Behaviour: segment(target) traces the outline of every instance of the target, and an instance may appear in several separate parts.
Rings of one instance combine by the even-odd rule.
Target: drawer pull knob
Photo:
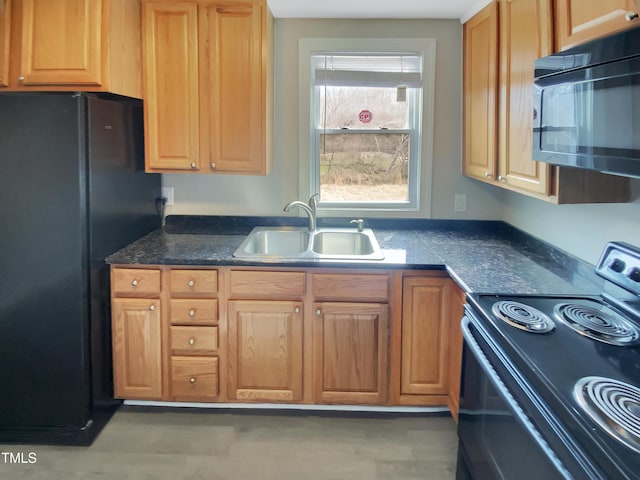
[[[638,18],[639,17],[638,13],[637,13],[633,11],[630,11],[626,13],[625,18],[628,21],[632,21]]]
[[[191,279],[188,283],[189,288],[190,287],[193,287],[195,284],[196,283],[192,280]]]
[[[300,313],[300,308],[298,307],[296,307],[294,311],[297,315],[298,314]]]
[[[191,377],[189,380],[189,381],[191,384],[195,384],[196,380],[196,378],[195,377]]]
[[[195,311],[196,310],[193,309],[189,310],[188,314],[190,317],[194,317],[195,315]]]
[[[188,341],[189,345],[194,345],[196,342],[194,338],[190,338]]]
[[[18,78],[19,83],[20,82],[24,82],[25,81],[25,77],[22,75],[21,74]]]
[[[191,163],[190,165],[191,169],[195,169],[196,167],[196,163]]]
[[[135,278],[133,281],[132,279],[131,285],[135,287],[138,285],[138,282]]]
[[[149,306],[149,310],[151,311],[155,311],[155,306],[156,305],[152,304]]]
[[[321,310],[319,309],[316,310],[316,315],[319,315],[317,316],[321,315]]]
[[[216,164],[215,162],[211,162],[210,165],[211,169],[216,169]]]

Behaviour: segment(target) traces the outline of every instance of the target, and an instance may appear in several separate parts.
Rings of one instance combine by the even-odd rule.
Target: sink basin
[[[299,255],[307,251],[309,240],[309,233],[307,229],[300,228],[274,227],[259,227],[251,232],[233,256],[282,256],[286,257]]]
[[[370,236],[362,232],[342,231],[320,231],[313,236],[312,251],[318,254],[325,255],[369,255],[375,252]]]
[[[342,228],[321,228],[311,232],[305,227],[255,227],[233,254],[237,258],[270,260],[287,259],[383,260],[384,256],[371,229],[364,229],[360,232],[354,229]]]

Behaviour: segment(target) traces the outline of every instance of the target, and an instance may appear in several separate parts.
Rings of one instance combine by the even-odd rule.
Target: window
[[[425,65],[433,66],[433,49],[394,49],[398,41],[378,40],[376,47],[366,40],[367,49],[360,49],[356,44],[347,49],[317,50],[308,45],[306,63],[308,67],[309,137],[306,158],[310,158],[307,181],[309,193],[320,193],[319,208],[354,211],[365,210],[419,210],[421,205],[420,197],[421,175],[430,178],[431,140],[425,146],[423,126],[425,103],[432,109],[432,100],[424,102],[425,93],[432,93],[433,73],[425,75]],[[387,50],[378,50],[382,41]],[[353,44],[354,40],[346,40],[345,44]],[[406,47],[408,40],[401,45]]]

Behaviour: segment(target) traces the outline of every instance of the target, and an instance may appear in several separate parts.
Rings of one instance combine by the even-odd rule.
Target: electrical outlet
[[[174,205],[174,187],[162,187],[161,192],[162,197],[167,198],[166,205]]]
[[[454,199],[454,212],[466,212],[467,210],[467,195],[463,194],[455,194]]]

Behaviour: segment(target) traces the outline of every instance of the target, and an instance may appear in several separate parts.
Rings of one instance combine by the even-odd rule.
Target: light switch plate
[[[454,199],[454,212],[466,212],[467,210],[467,196],[464,194],[455,194]]]

